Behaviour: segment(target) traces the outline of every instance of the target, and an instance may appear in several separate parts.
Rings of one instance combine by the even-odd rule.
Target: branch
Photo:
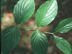
[[[43,32],[45,33],[54,35],[54,33],[48,32]]]
[[[31,31],[35,31],[37,29],[34,30],[26,29],[18,28],[21,30]]]
[[[38,29],[36,28],[35,30],[25,29],[19,28],[17,29],[29,31],[34,31]],[[2,26],[6,27],[10,27],[8,26],[2,25]]]
[[[2,25],[2,26],[7,27],[9,26]]]

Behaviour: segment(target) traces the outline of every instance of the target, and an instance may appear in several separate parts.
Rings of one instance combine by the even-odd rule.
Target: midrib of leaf
[[[20,20],[21,21],[22,16],[23,18],[23,13],[27,10],[28,10],[28,8],[32,5],[30,4],[26,10],[23,12],[21,17]],[[30,8],[29,10],[31,10]],[[28,13],[27,12],[27,14],[28,14]]]
[[[14,40],[12,38],[11,43],[10,49],[11,47],[12,49],[10,50],[13,50],[15,46],[12,48]],[[12,32],[13,32],[12,36],[13,35],[14,36],[16,35],[14,35],[13,34],[14,34],[15,34],[16,26]],[[10,36],[11,38],[13,37],[11,36]],[[15,37],[14,38],[15,40]],[[13,42],[12,43],[12,41],[13,41]]]
[[[62,44],[61,48],[63,45],[66,47],[71,51],[66,45],[62,43],[64,41],[58,40],[60,41],[56,43],[58,44],[56,44],[59,49],[63,52],[58,46],[58,45]],[[64,51],[64,53],[65,53],[65,52]]]
[[[56,44],[57,46],[61,44],[60,43],[65,46],[70,50],[67,46],[68,45],[63,44],[64,42],[65,43],[60,36],[60,41],[58,37],[54,36],[55,38],[56,39],[58,40]],[[70,46],[67,41],[65,40],[67,43],[65,44],[68,44]],[[57,40],[55,40],[55,41],[56,41]],[[57,45],[57,43],[58,43],[58,44]],[[63,43],[62,43],[62,42],[63,42]]]
[[[20,21],[23,14],[25,11],[23,11],[21,17],[19,18],[18,24]],[[23,3],[24,6],[26,1],[27,1],[25,0],[25,2],[21,1]],[[18,4],[18,7],[20,4]],[[20,13],[18,15],[20,15]],[[20,2],[20,1],[19,1]],[[21,8],[20,8],[21,9]],[[25,8],[24,9],[25,9]],[[21,11],[21,10],[20,10]]]
[[[9,52],[6,53],[8,53],[15,48],[13,47],[12,37],[13,37],[13,35],[15,33],[15,29],[17,28],[15,26],[10,27],[13,29],[11,29],[9,28],[11,32],[8,31],[8,32],[6,32],[7,34],[6,35],[10,34],[7,38],[6,36],[4,37],[6,40],[5,41],[7,40],[7,41],[10,41],[12,43],[10,44],[11,46],[9,46],[9,44],[6,44],[6,47],[8,47]],[[10,33],[13,33],[13,34],[10,34]],[[9,33],[8,33],[9,32]],[[5,37],[6,37],[6,38]],[[11,39],[10,38],[11,38]],[[11,41],[10,40],[11,40]],[[13,48],[12,47],[13,47]],[[11,49],[10,48],[11,48]],[[10,49],[10,50],[9,49]]]
[[[47,41],[43,39],[47,39],[43,36],[41,38],[41,34],[38,33],[38,31],[36,32],[40,35],[38,37],[40,37],[40,39],[38,38],[37,39],[41,41],[42,41],[42,40],[46,42]],[[45,44],[46,44],[46,43],[45,42]]]
[[[22,13],[22,15],[19,22],[21,21],[21,19],[24,15]],[[27,21],[25,19],[26,19],[25,17],[24,20],[22,21]],[[26,11],[30,6],[25,10]],[[30,7],[30,9],[28,11],[32,9]],[[28,12],[27,14],[29,14]],[[24,13],[24,12],[23,11],[23,13]],[[31,17],[31,16],[30,15],[30,17]],[[28,17],[28,19],[29,19],[29,18]]]
[[[14,31],[13,34],[15,34],[14,37],[13,37],[14,39],[11,40],[11,46],[10,47],[12,48],[11,50],[13,50],[16,45],[12,48],[11,46],[13,46],[13,42],[17,42],[15,41],[16,39],[15,39],[16,33]],[[12,41],[14,41],[12,42]],[[12,36],[11,36],[12,37]],[[15,39],[15,40],[14,40]]]
[[[39,36],[40,34],[38,33],[38,29],[37,32]],[[37,35],[36,37],[39,39]]]
[[[65,25],[55,32],[55,33],[60,30],[65,26],[71,23],[72,22],[69,23]]]
[[[39,32],[38,31],[37,29],[37,36],[36,37],[38,40],[35,39],[37,44],[39,44],[37,45],[42,47],[40,48],[43,49],[43,45],[44,47],[46,43],[45,44],[41,41],[44,40],[45,41],[41,36]],[[43,51],[43,54],[45,50],[42,50]],[[39,36],[38,37],[38,35],[39,35]],[[44,36],[43,35],[43,37],[44,37]],[[42,38],[42,39],[41,40],[41,38]],[[40,42],[41,43],[39,43],[39,42]],[[37,42],[38,42],[38,43],[37,43]]]
[[[39,38],[38,38],[38,30],[37,33],[34,35],[35,37],[32,38],[35,38],[33,42],[36,43],[36,47],[35,44],[33,44],[33,47],[35,47],[36,48],[37,45],[39,44],[37,42],[38,42]],[[35,42],[36,41],[36,42]],[[34,48],[33,49],[34,49]]]
[[[68,45],[66,45],[61,42],[61,44],[68,48],[69,51],[72,51],[66,46]]]
[[[40,23],[39,26],[40,26],[45,17],[44,17]],[[49,3],[49,6],[50,6],[54,3]],[[48,7],[49,8],[50,10],[50,7]],[[48,1],[47,0],[47,2],[48,2]],[[50,2],[51,2],[51,1],[50,0]],[[46,13],[47,13],[47,12],[46,11]]]
[[[13,35],[9,33],[13,32],[11,33],[14,33],[14,31],[16,28],[15,26],[14,30],[13,30],[5,35],[4,39],[6,37],[7,40],[9,37],[13,37],[11,36],[10,35]],[[7,37],[6,35],[7,35],[10,34],[9,36]]]

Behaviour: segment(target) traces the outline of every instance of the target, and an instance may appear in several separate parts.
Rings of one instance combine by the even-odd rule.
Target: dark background
[[[72,18],[72,0],[57,0],[58,4],[58,13],[54,21],[50,24],[48,26],[42,27],[39,28],[39,31],[45,31],[54,32],[54,31],[56,27],[59,23],[60,21],[68,18]],[[13,11],[14,5],[16,4],[18,0],[1,0],[1,33],[7,26],[16,25],[15,20],[14,22]],[[20,30],[20,34],[21,34],[19,43],[18,44],[10,53],[11,54],[34,54],[31,48],[30,42],[30,38],[33,32],[34,31],[28,31]],[[37,25],[36,27],[35,19],[35,15],[36,11],[39,7],[39,6],[45,2],[46,1],[48,0],[35,0],[35,4],[36,6],[35,11],[32,17],[26,22],[22,24],[18,25],[18,27],[28,29],[36,29]],[[46,34],[47,38],[48,38],[49,44],[47,54],[65,54],[57,48],[54,42],[53,36]],[[61,34],[59,33],[55,35],[62,37],[68,41],[70,44],[72,48],[72,30],[71,30],[67,33]]]

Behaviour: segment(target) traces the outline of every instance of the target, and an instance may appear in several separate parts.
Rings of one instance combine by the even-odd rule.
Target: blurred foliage
[[[56,27],[60,21],[67,18],[71,18],[72,16],[72,0],[57,0],[58,4],[58,13],[54,21],[49,25],[45,27],[39,29],[42,31],[45,31],[54,32],[54,31]],[[18,0],[1,0],[1,33],[6,27],[2,26],[3,25],[9,26],[14,25],[16,25],[15,20],[14,22],[13,11],[14,5],[16,4]],[[10,54],[33,54],[30,44],[30,38],[33,32],[29,31],[20,30],[21,35],[20,39],[21,38],[18,45],[16,46]],[[35,15],[36,11],[40,6],[42,4],[46,1],[48,0],[35,0],[35,3],[36,7],[35,12],[31,18],[26,22],[22,24],[17,25],[17,27],[21,28],[32,29],[36,29],[35,19]],[[65,54],[63,53],[58,49],[54,43],[53,37],[50,35],[46,34],[47,37],[49,42],[49,46],[47,54]],[[57,34],[55,35],[60,36],[67,40],[71,45],[72,47],[72,30],[67,33],[63,34]]]
[[[6,4],[5,0],[1,0],[1,6],[6,5]]]

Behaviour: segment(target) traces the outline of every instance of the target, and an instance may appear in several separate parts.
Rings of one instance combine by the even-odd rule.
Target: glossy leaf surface
[[[51,1],[47,1],[38,8],[40,9],[37,10],[35,18],[37,26],[40,27],[45,26],[49,24],[53,21],[57,14],[58,6],[57,5],[57,1],[55,0],[49,0]]]
[[[20,39],[20,33],[17,27],[13,26],[9,26],[11,27],[7,27],[2,33],[1,38],[1,49],[3,53],[4,54],[9,54],[14,48],[18,43]]]
[[[36,30],[36,32],[35,30],[31,37],[31,47],[34,53],[35,54],[46,54],[48,47],[48,41],[46,36],[41,32]]]
[[[67,18],[69,19],[62,20],[58,25],[55,30],[55,33],[65,33],[72,29],[72,18]]]
[[[14,8],[14,12],[13,12],[16,24],[20,24],[27,21],[32,15],[34,13],[35,7],[34,0],[19,0],[15,6]]]
[[[54,40],[56,45],[60,50],[66,54],[71,54],[71,47],[68,41],[67,41],[61,37],[55,36],[54,35]]]

